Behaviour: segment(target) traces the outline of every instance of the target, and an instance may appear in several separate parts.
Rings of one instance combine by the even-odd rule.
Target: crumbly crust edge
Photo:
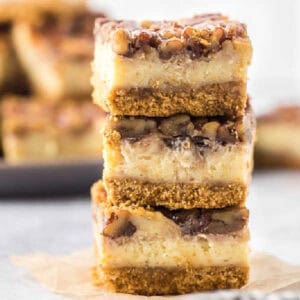
[[[94,96],[95,102],[101,106],[106,111],[114,115],[140,116],[153,117],[164,117],[179,113],[186,113],[195,116],[220,116],[224,115],[229,117],[242,116],[247,106],[247,83],[242,81],[229,81],[231,82],[208,84],[195,89],[191,88],[175,89],[170,88],[166,90],[151,88],[114,89],[106,99],[98,99],[98,95],[102,94],[95,91]]]
[[[110,178],[105,178],[104,181],[107,194],[107,201],[113,205],[124,205],[153,206],[163,206],[172,209],[210,208],[223,208],[229,206],[243,206],[248,194],[248,185],[241,183],[209,183],[205,184],[187,183],[157,183],[145,182],[134,179],[126,178],[122,179]]]
[[[161,295],[180,294],[220,289],[233,289],[240,288],[248,282],[249,274],[249,266],[229,265],[231,266],[214,266],[198,268],[187,267],[185,268],[175,268],[169,269],[157,267],[153,268],[143,268],[127,267],[111,269],[102,269],[99,267],[93,269],[94,285],[104,285],[111,291],[123,293],[149,295]]]

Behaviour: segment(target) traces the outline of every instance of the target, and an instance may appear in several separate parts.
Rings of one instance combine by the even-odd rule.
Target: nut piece
[[[134,234],[136,230],[136,228],[129,220],[130,215],[128,211],[124,210],[119,210],[118,214],[114,213],[113,212],[105,225],[105,226],[103,230],[103,235],[112,238],[112,239],[117,238],[122,236],[126,236],[128,237]]]
[[[183,45],[182,41],[178,38],[174,38],[176,37],[172,38],[162,42],[160,45],[159,50],[161,51],[162,57],[168,57],[179,52],[183,49]]]
[[[219,27],[218,27],[213,30],[211,38],[211,42],[213,47],[217,46],[220,42],[221,44],[225,38],[225,33],[223,28]]]
[[[197,34],[197,30],[194,28],[190,26],[188,26],[183,30],[183,34],[184,38],[189,39],[187,38],[191,38]]]
[[[238,140],[237,137],[236,131],[232,128],[230,128],[230,125],[226,124],[221,126],[220,126],[217,131],[217,137],[219,141],[225,144],[230,143],[234,143]]]
[[[220,125],[219,122],[215,121],[211,121],[203,125],[202,130],[201,129],[203,136],[207,137],[211,139],[214,139],[216,137],[217,133],[217,131]]]
[[[129,49],[130,40],[129,35],[124,29],[120,28],[114,32],[114,33],[112,41],[112,48],[114,52],[120,55],[124,55],[128,53]]]
[[[122,119],[117,121],[116,126],[116,130],[120,133],[122,138],[132,139],[130,140],[135,141],[136,141],[140,139],[151,132],[156,128],[156,124],[155,120],[150,119],[134,118]]]
[[[215,211],[212,215],[212,222],[209,224],[208,231],[217,234],[227,234],[231,232],[236,232],[244,228],[248,221],[249,211],[245,208],[237,208],[235,209],[228,209],[222,212],[217,212]]]
[[[165,135],[170,136],[182,136],[191,135],[194,129],[193,123],[191,121],[190,117],[187,115],[178,115],[163,119],[163,120],[159,126],[159,130]]]
[[[170,31],[171,30],[167,30],[163,32],[162,31],[161,37],[162,35],[162,38],[166,39],[170,39],[174,37],[174,32]]]
[[[152,21],[148,20],[145,20],[140,23],[140,24],[142,28],[149,29],[152,25],[153,24]]]
[[[243,118],[239,118],[236,122],[236,129],[238,137],[240,141],[245,142],[247,139],[246,127],[243,121]]]

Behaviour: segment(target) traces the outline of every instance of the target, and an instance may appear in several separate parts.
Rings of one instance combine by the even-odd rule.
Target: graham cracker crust
[[[188,87],[181,89],[171,87],[165,90],[153,87],[147,88],[116,89],[110,94],[109,98],[98,103],[107,111],[114,115],[142,116],[151,117],[164,117],[179,113],[186,113],[195,116],[210,116],[223,115],[231,117],[234,116],[241,116],[244,114],[247,104],[246,82],[240,81],[231,81],[231,82],[208,84],[195,89]],[[100,99],[95,99],[97,103]]]
[[[229,206],[243,206],[248,193],[248,188],[246,184],[236,183],[221,184],[221,183],[200,184],[176,183],[158,183],[144,182],[133,179],[116,179],[106,178],[105,181],[108,202],[114,205],[127,204],[125,205],[154,206],[163,206],[172,209],[211,208],[221,208]]]
[[[152,268],[142,267],[127,267],[111,269],[99,269],[94,271],[95,285],[104,285],[110,290],[122,293],[148,295],[163,295],[180,294],[220,289],[235,289],[240,288],[247,283],[249,275],[249,266],[240,266],[232,265],[230,266],[215,266],[195,268],[190,267],[186,268],[169,268],[171,269],[156,267]]]

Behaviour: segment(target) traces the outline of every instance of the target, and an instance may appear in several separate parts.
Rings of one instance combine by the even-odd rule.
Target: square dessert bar
[[[218,14],[206,14],[187,19],[157,22],[146,21],[142,22],[109,20],[104,18],[96,20],[95,36],[96,42],[93,69],[94,100],[105,110],[115,115],[121,115],[159,117],[172,115],[178,113],[185,113],[196,116],[203,116],[226,115],[231,116],[242,115],[246,107],[247,97],[246,91],[247,69],[251,59],[252,49],[245,25]]]
[[[260,167],[277,167],[300,168],[300,105],[288,105],[279,107],[264,115],[259,116],[257,120],[257,141],[255,147],[255,166]]]
[[[248,209],[234,207],[216,210],[210,209],[170,210],[160,207],[151,208],[131,207],[122,206],[118,207],[112,206],[106,203],[106,193],[101,182],[97,182],[92,189],[93,209],[96,262],[95,276],[98,283],[106,286],[112,291],[135,294],[154,295],[178,294],[215,289],[240,288],[247,283],[249,270],[248,253]]]
[[[104,124],[105,114],[101,109],[91,103],[90,100],[77,102],[69,101],[59,104],[44,103],[36,99],[30,99],[8,98],[2,104],[2,133],[4,158],[7,162],[14,163],[63,159],[85,159],[101,157],[102,151],[102,140],[100,131]]]
[[[171,209],[200,207],[205,208],[219,208],[234,205],[243,205],[247,195],[249,182],[251,177],[254,134],[255,134],[255,122],[253,114],[249,106],[245,115],[232,120],[224,117],[191,117],[185,114],[181,114],[170,117],[160,118],[126,117],[111,116],[104,130],[104,146],[103,153],[105,162],[104,177],[104,182],[108,195],[108,201],[117,205],[121,203],[156,206],[162,205]]]
[[[88,97],[91,93],[91,86],[90,82],[91,72],[90,64],[92,59],[93,51],[93,30],[95,18],[102,14],[96,14],[86,11],[82,11],[74,15],[53,15],[49,13],[42,18],[37,22],[32,23],[21,19],[15,22],[13,29],[13,38],[17,53],[24,68],[36,93],[45,100],[59,101],[61,99],[70,97],[75,98]]]

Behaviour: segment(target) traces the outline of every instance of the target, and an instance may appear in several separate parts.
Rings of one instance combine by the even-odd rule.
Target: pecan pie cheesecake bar
[[[16,163],[38,161],[45,161],[61,159],[85,159],[101,157],[102,149],[102,141],[100,133],[103,126],[106,115],[102,110],[88,101],[80,101],[80,102],[68,100],[63,103],[58,104],[44,103],[37,99],[6,98],[2,104],[2,138],[4,158],[7,162]]]
[[[247,195],[252,166],[253,143],[255,130],[255,122],[252,110],[248,106],[247,113],[243,116],[232,120],[221,117],[193,117],[183,114],[162,118],[124,117],[111,116],[104,130],[104,146],[103,153],[105,162],[104,177],[105,186],[108,193],[108,201],[114,204],[126,203],[152,206],[161,205],[171,209],[200,207],[205,208],[219,208],[232,205],[243,205]]]
[[[288,106],[283,106],[279,107],[267,114],[258,117],[257,124],[257,140],[255,148],[255,166],[260,167],[279,167],[300,168],[300,105],[290,105]]]
[[[92,82],[94,86],[94,99],[105,110],[115,115],[128,115],[135,116],[140,115],[152,117],[161,116],[168,116],[178,113],[185,113],[196,116],[205,116],[224,115],[231,116],[242,115],[246,107],[247,97],[246,89],[247,69],[251,59],[252,49],[245,25],[231,20],[227,17],[220,14],[203,14],[192,18],[173,21],[152,22],[148,21],[140,22],[111,20],[103,18],[96,21],[95,36],[96,42],[95,47],[94,72]]]
[[[101,14],[95,14],[87,11],[83,11],[73,16],[47,14],[38,22],[33,23],[22,20],[16,22],[13,29],[13,35],[14,43],[22,64],[27,73],[34,90],[42,98],[46,100],[58,101],[64,98],[77,98],[88,97],[91,92],[91,86],[90,82],[91,72],[90,64],[92,59],[93,51],[93,31],[94,21],[97,16],[104,16]]]
[[[111,206],[106,203],[106,193],[101,182],[97,182],[92,189],[95,244],[97,263],[95,275],[99,284],[107,286],[110,290],[125,293],[152,295],[177,294],[216,289],[239,288],[247,283],[249,266],[248,259],[248,243],[249,235],[247,226],[248,220],[248,210],[244,208],[232,207],[218,210],[209,209],[170,210],[160,207],[147,208],[119,206],[120,207]]]

